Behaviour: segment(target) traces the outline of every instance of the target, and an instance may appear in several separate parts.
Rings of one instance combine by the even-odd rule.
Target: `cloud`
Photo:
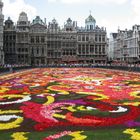
[[[135,24],[140,24],[140,1],[138,0],[131,0],[132,10],[133,18],[133,22],[135,22]]]
[[[17,21],[20,13],[23,11],[27,13],[29,19],[32,19],[32,17],[36,16],[37,11],[36,8],[24,2],[26,1],[23,0],[4,0],[3,3],[4,1],[4,5],[3,12],[5,16],[5,18],[6,18],[10,16],[13,21]]]
[[[129,0],[101,0],[103,1],[99,0],[48,0],[48,2],[58,2],[66,4],[83,4],[90,3],[103,4],[113,3],[116,4],[123,4]]]
[[[118,32],[118,29],[123,30],[125,30],[127,27],[128,30],[132,28],[132,24],[128,18],[119,18],[121,19],[115,18],[117,19],[113,18],[115,19],[109,18],[104,18],[98,22],[100,26],[101,25],[104,25],[102,26],[106,27],[108,37],[110,37],[110,33],[114,33]]]

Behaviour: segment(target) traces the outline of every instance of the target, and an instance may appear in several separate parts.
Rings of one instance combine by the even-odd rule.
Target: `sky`
[[[77,21],[79,27],[83,26],[84,28],[85,24],[85,20],[89,15],[91,10],[92,17],[93,16],[96,20],[96,24],[100,27],[106,27],[108,35],[112,32],[117,32],[118,28],[122,30],[129,29],[127,30],[132,29],[132,26],[136,24],[140,25],[140,0],[2,0],[4,3],[3,13],[5,17],[5,21],[9,16],[15,22],[17,22],[19,15],[22,11],[26,12],[30,21],[32,22],[32,21],[35,17],[39,15],[42,19],[46,18],[47,19],[47,23],[51,21],[54,17],[57,20],[60,26],[63,26],[65,21],[70,17],[73,21]]]

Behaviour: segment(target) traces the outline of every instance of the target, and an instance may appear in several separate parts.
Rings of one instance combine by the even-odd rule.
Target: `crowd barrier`
[[[111,69],[120,70],[129,71],[132,72],[130,71],[135,72],[140,72],[140,67],[132,66],[110,66],[112,65],[108,66],[104,66],[98,65],[100,66],[96,66],[94,67],[99,68]]]
[[[59,64],[61,65],[56,64],[58,65],[53,65],[37,66],[26,66],[18,67],[14,67],[0,68],[0,74],[5,73],[9,73],[9,72],[11,73],[16,71],[29,69],[34,68],[77,68],[75,67],[81,68],[79,67],[86,68],[100,68],[109,69],[122,70],[127,71],[140,72],[140,67],[134,66],[124,66],[108,65],[101,65],[95,64],[97,65],[93,64],[75,64],[77,65],[71,64],[73,65],[65,64]]]
[[[21,70],[30,69],[34,67],[31,66],[24,66],[20,67],[10,67],[0,68],[0,74],[6,73],[10,73]]]

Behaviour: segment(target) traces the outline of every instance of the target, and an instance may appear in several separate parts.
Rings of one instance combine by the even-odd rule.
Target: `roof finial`
[[[118,30],[120,30],[120,26],[118,26]]]
[[[90,16],[92,12],[90,9],[89,13],[90,11]]]

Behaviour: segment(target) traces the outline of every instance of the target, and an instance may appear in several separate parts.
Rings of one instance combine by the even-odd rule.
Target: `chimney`
[[[46,18],[44,18],[44,22],[46,25]]]

